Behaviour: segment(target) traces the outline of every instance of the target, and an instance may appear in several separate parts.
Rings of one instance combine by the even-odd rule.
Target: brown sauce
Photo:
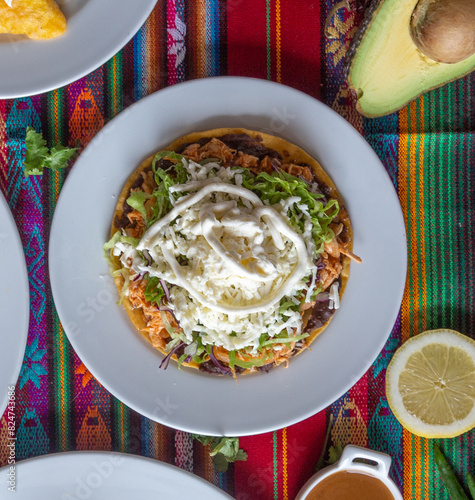
[[[330,475],[315,486],[309,493],[305,500],[394,500],[393,495],[383,482],[376,478],[370,475],[358,472],[342,471]]]

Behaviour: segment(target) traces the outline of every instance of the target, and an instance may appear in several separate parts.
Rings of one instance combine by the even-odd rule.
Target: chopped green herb
[[[42,175],[44,168],[48,168],[52,170],[59,170],[67,167],[70,159],[74,156],[78,149],[76,148],[69,148],[58,144],[48,149],[46,142],[41,133],[36,132],[32,127],[27,127],[25,140],[26,154],[24,164],[24,172],[26,177],[33,175]]]
[[[239,448],[239,438],[225,437],[216,437],[199,435],[193,434],[193,437],[206,446],[210,444],[210,456],[213,457],[213,462],[216,468],[220,472],[225,472],[228,468],[229,463],[232,463],[236,461],[243,461],[247,460],[247,453]]]

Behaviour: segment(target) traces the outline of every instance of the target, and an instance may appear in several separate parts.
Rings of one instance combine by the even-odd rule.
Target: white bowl
[[[389,474],[392,459],[389,455],[353,445],[348,445],[344,449],[339,461],[334,464],[323,469],[311,477],[305,484],[299,492],[295,500],[305,500],[312,489],[319,483],[329,476],[336,473],[344,471],[359,472],[373,477],[380,480],[388,489],[395,500],[404,500],[396,484],[390,479]],[[375,464],[361,463],[361,459],[369,460]]]
[[[241,77],[217,77],[189,81],[168,87],[131,105],[102,129],[81,154],[67,178],[56,207],[51,232],[49,254],[51,284],[56,307],[63,326],[76,353],[99,382],[124,403],[148,418],[182,431],[213,436],[248,436],[286,427],[313,415],[328,406],[351,388],[370,367],[385,344],[400,310],[406,275],[407,249],[404,222],[397,194],[385,169],[372,149],[341,116],[308,95],[275,82]],[[302,147],[322,165],[335,182],[351,217],[354,234],[354,251],[364,260],[361,265],[352,265],[342,304],[327,328],[307,350],[291,360],[289,368],[279,367],[267,372],[241,377],[238,385],[232,377],[214,377],[192,369],[158,369],[163,356],[138,334],[124,310],[117,306],[118,295],[101,248],[109,235],[112,215],[124,185],[134,169],[146,158],[178,137],[194,131],[224,127],[240,127],[271,133]],[[326,383],[302,383],[315,380]]]

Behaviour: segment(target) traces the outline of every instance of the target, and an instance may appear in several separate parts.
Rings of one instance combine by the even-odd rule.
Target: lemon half
[[[452,330],[441,329],[424,332],[408,340],[397,350],[388,367],[386,375],[386,394],[389,405],[395,416],[405,428],[414,434],[430,438],[447,438],[459,435],[475,427],[475,342],[470,338]]]

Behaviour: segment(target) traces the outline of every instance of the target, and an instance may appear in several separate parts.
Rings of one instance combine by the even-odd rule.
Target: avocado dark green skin
[[[348,79],[353,59],[363,38],[377,11],[378,11],[383,0],[371,0],[364,8],[363,17],[352,39],[346,54],[343,69],[345,78]]]

